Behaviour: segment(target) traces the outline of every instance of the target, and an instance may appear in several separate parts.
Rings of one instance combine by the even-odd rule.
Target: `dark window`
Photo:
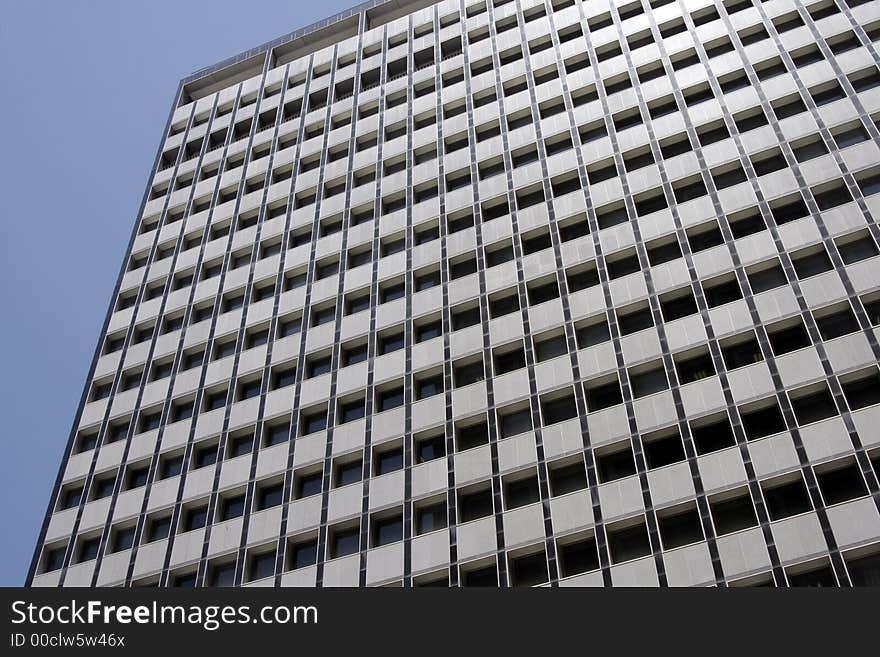
[[[447,527],[447,519],[446,504],[442,502],[433,504],[417,509],[416,514],[416,534],[419,535]]]
[[[365,416],[365,399],[359,399],[351,402],[344,403],[340,405],[339,419],[338,424],[342,424],[360,419]]]
[[[279,505],[283,502],[283,483],[279,482],[268,486],[261,487],[258,492],[257,501],[257,505],[259,510],[267,509]]]
[[[296,499],[301,499],[321,493],[322,485],[322,473],[320,471],[309,474],[301,475],[296,477],[295,488],[295,493]]]
[[[658,518],[658,523],[663,546],[667,550],[702,541],[704,536],[699,514],[696,507],[683,513]]]
[[[814,253],[800,255],[796,253],[792,257],[792,264],[799,279],[802,279],[823,273],[832,269],[833,265],[824,248]]]
[[[221,505],[220,520],[228,520],[242,516],[244,512],[245,502],[245,494],[234,496],[222,500]]]
[[[514,586],[535,586],[548,582],[547,564],[544,550],[536,554],[518,557],[511,560],[511,584]]]
[[[286,368],[277,369],[273,371],[272,386],[273,389],[280,389],[294,384],[296,379],[296,367],[288,367]]]
[[[368,354],[368,348],[366,344],[363,344],[352,347],[343,349],[341,357],[342,365],[344,367],[356,364],[367,360]]]
[[[851,333],[858,331],[860,327],[853,312],[848,305],[844,310],[817,318],[816,321],[819,332],[823,340],[830,340]]]
[[[854,462],[844,467],[822,472],[817,472],[817,480],[826,505],[833,505],[868,495],[868,491],[859,468]]]
[[[577,407],[573,396],[569,396],[556,399],[542,401],[541,408],[544,427],[553,424],[577,417]]]
[[[94,560],[98,555],[100,544],[100,536],[89,538],[81,539],[77,557],[77,562],[80,563]]]
[[[204,527],[207,522],[207,517],[208,509],[206,505],[186,510],[184,517],[183,531],[192,531]]]
[[[419,343],[438,337],[442,334],[442,321],[436,321],[420,325],[416,327],[416,342]]]
[[[469,309],[453,312],[452,317],[452,324],[453,330],[460,330],[480,323],[480,311],[478,306]]]
[[[716,502],[709,502],[716,531],[718,535],[723,535],[751,527],[756,526],[758,523],[753,504],[749,495],[745,494],[739,497]]]
[[[362,481],[362,462],[359,460],[338,464],[336,467],[336,487],[341,487]]]
[[[722,354],[728,369],[733,369],[762,361],[763,357],[760,347],[753,335],[748,340],[742,341],[722,347]]]
[[[403,469],[404,463],[404,456],[402,447],[397,448],[380,452],[376,455],[375,468],[375,473],[377,476]]]
[[[630,476],[636,473],[636,468],[631,449],[628,447],[613,452],[597,455],[596,460],[597,468],[601,482],[604,483]]]
[[[146,542],[154,542],[165,538],[169,535],[171,524],[171,516],[165,516],[151,519],[148,524]]]
[[[880,376],[875,372],[866,377],[842,383],[842,387],[844,395],[851,410],[856,410],[880,403]]]
[[[680,435],[676,432],[675,434],[643,441],[643,449],[648,469],[653,469],[679,462],[685,459],[685,454]]]
[[[504,495],[506,506],[508,510],[534,503],[540,500],[540,496],[537,475],[506,482],[504,488]]]
[[[402,516],[397,515],[389,518],[382,518],[377,520],[373,519],[373,546],[377,547],[400,541],[403,537],[403,521]]]
[[[484,422],[479,423],[472,424],[456,428],[456,433],[457,447],[458,451],[463,451],[489,442],[488,425]]]
[[[268,426],[264,431],[264,441],[266,446],[273,446],[287,441],[289,437],[289,424],[277,424]]]
[[[116,529],[113,534],[110,551],[114,553],[122,551],[130,548],[134,545],[134,540],[136,527],[130,526],[131,527],[120,528]]]
[[[778,356],[809,346],[811,342],[803,322],[783,329],[774,329],[772,326],[768,331],[768,339],[775,355]]]
[[[145,486],[147,482],[149,473],[149,465],[131,468],[128,471],[126,481],[126,490],[129,490]]]
[[[558,550],[561,575],[567,577],[596,570],[600,565],[595,539],[591,538],[559,546]]]
[[[642,522],[636,526],[608,531],[608,545],[613,563],[619,563],[644,556],[650,554],[650,543],[646,527]]]
[[[668,322],[697,313],[698,309],[695,298],[689,289],[686,294],[670,297],[661,297],[660,302],[661,309],[664,319]]]
[[[751,272],[748,277],[753,293],[756,294],[785,285],[788,283],[784,272],[778,262],[775,265],[769,268]]]
[[[360,533],[358,527],[348,529],[331,531],[331,547],[330,554],[331,558],[336,558],[356,553],[359,549],[359,545]]]
[[[654,326],[653,317],[649,309],[644,309],[637,311],[618,315],[618,320],[621,333],[626,335],[649,328]]]
[[[802,479],[798,477],[795,481],[777,486],[768,487],[764,489],[764,497],[767,504],[769,515],[772,520],[778,520],[810,511],[812,507],[807,490]]]
[[[322,411],[315,413],[304,413],[302,420],[302,435],[306,435],[324,430],[327,425],[327,416],[326,411]]]
[[[549,468],[549,478],[550,492],[552,496],[557,496],[566,494],[587,488],[588,484],[586,477],[586,473],[582,462],[577,462],[572,464],[561,467]]]
[[[704,353],[697,356],[676,362],[676,368],[680,382],[682,385],[709,377],[715,374],[715,368],[709,353]]]
[[[419,380],[416,383],[416,399],[423,399],[443,392],[443,378],[440,374],[439,375]]]
[[[379,353],[383,355],[400,349],[404,348],[404,336],[403,332],[385,336],[379,339]]]
[[[467,522],[481,518],[493,514],[493,509],[492,494],[491,489],[487,489],[465,494],[459,493],[459,514],[461,522]]]
[[[600,344],[606,341],[610,340],[610,330],[606,320],[601,321],[578,327],[576,333],[578,348],[583,349]]]
[[[528,408],[518,411],[505,413],[499,415],[499,431],[500,437],[505,438],[524,433],[532,429],[532,420],[530,410]]]
[[[403,405],[404,401],[404,389],[402,386],[379,392],[377,396],[377,411],[379,412],[392,409]]]
[[[416,461],[419,463],[430,461],[445,456],[445,440],[443,436],[433,436],[416,441]]]
[[[692,428],[692,438],[697,450],[698,454],[702,455],[728,448],[736,444],[734,433],[729,420],[725,418],[717,421]]]
[[[622,403],[622,396],[619,383],[616,379],[615,381],[601,385],[588,387],[586,391],[588,411],[592,412],[600,410]]]
[[[310,566],[316,563],[317,559],[317,539],[296,543],[291,546],[290,568],[293,570]]]
[[[324,357],[318,357],[311,359],[308,363],[308,378],[313,378],[331,372],[332,359],[329,355]]]
[[[786,424],[778,404],[773,405],[750,411],[741,411],[741,417],[746,435],[747,439],[752,440],[778,433],[786,429]]]
[[[703,284],[704,293],[706,297],[707,305],[712,308],[738,300],[742,298],[742,294],[739,285],[736,280],[732,279],[724,282],[712,282]]]

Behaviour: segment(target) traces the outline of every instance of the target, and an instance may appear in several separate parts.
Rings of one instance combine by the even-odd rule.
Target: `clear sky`
[[[251,0],[247,2],[224,0],[0,0],[0,223],[0,344],[4,345],[0,359],[0,585],[15,586],[23,582],[118,272],[179,78],[194,71],[354,5],[359,0]]]

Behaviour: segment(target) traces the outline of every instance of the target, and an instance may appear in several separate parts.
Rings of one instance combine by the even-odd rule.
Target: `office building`
[[[848,586],[880,583],[880,251],[880,11],[872,0],[514,0],[372,1],[192,75],[180,83],[27,579],[39,586],[509,586]]]

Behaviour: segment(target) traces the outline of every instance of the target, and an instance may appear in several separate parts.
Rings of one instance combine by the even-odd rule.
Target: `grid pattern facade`
[[[447,0],[373,20],[374,2],[325,22],[338,36],[301,50],[302,32],[182,81],[118,284],[28,578],[33,585],[504,586],[877,585],[880,544],[880,250],[880,9],[871,0],[677,0],[633,1]]]

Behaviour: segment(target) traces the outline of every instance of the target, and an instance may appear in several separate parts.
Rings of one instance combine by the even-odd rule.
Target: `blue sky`
[[[156,0],[132,2],[101,0],[0,0],[0,86],[3,141],[0,168],[2,255],[0,259],[0,344],[5,345],[0,378],[0,505],[0,585],[15,586],[23,582],[104,317],[177,84],[186,74],[357,4],[357,0],[302,1]]]

